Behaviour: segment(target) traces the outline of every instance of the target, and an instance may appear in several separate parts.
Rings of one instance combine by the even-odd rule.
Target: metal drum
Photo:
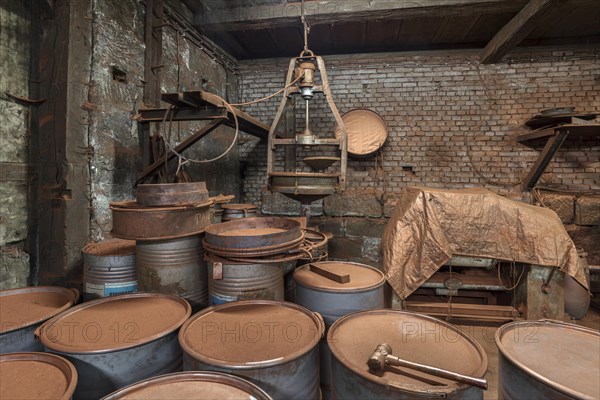
[[[191,313],[191,307],[186,301],[175,296],[152,293],[135,293],[104,298],[87,302],[63,312],[45,323],[36,330],[36,334],[47,352],[55,353],[65,357],[75,365],[79,376],[79,381],[74,395],[74,399],[97,399],[123,387],[147,378],[167,373],[181,371],[182,352],[177,339],[178,330]]]
[[[204,250],[202,246],[200,236],[191,236],[186,238],[149,242],[137,241],[137,265],[139,290],[144,291],[171,294],[185,298],[192,306],[196,310],[206,307],[208,303],[207,269],[204,259]]]
[[[497,329],[495,337],[496,344],[499,350],[499,375],[498,398],[503,399],[600,399],[600,332],[563,322],[550,320],[512,322]]]
[[[209,304],[214,305],[232,301],[260,299],[269,300],[284,300],[284,271],[282,263],[261,263],[250,259],[246,262],[236,262],[222,259],[215,256],[207,256],[208,278]]]
[[[35,329],[44,322],[77,303],[79,299],[79,292],[75,289],[46,286],[13,289],[0,291],[0,353],[43,351],[43,346],[36,341],[34,335]]]
[[[392,348],[392,354],[408,361],[427,365],[475,377],[483,377],[487,369],[487,357],[482,347],[472,338],[455,326],[429,316],[405,311],[393,310],[369,310],[346,315],[335,322],[328,332],[327,339],[332,357],[332,394],[334,399],[411,399],[420,398],[483,399],[482,389],[410,369],[386,367],[383,374],[373,374],[368,371],[367,360],[379,344],[386,343]]]
[[[324,324],[319,315],[293,303],[259,300],[249,300],[222,304],[208,308],[195,315],[185,323],[180,331],[179,340],[184,352],[184,370],[207,370],[231,373],[249,380],[257,385],[277,400],[315,400],[319,399],[318,352],[317,345],[324,332]]]
[[[135,241],[116,239],[112,239],[96,243],[89,243],[83,249],[83,294],[84,300],[88,300],[120,294],[129,293],[137,291],[137,287],[135,247]]]
[[[67,359],[51,354],[35,352],[20,352],[0,355],[0,399],[12,400],[17,399],[58,400],[67,400],[71,398],[77,384],[78,376],[75,367]]]
[[[358,311],[381,308],[385,308],[384,297],[384,287],[385,279],[383,273],[377,269],[363,264],[348,262],[329,261],[305,265],[297,268],[293,275],[296,286],[295,293],[295,302],[313,311],[319,312],[322,316],[328,329],[339,318],[347,314]],[[321,379],[321,387],[325,398],[329,398],[331,387],[331,355],[326,340],[322,340],[320,344]],[[346,283],[338,282],[311,270],[311,265],[315,266],[324,271],[339,275],[348,275],[350,281]]]
[[[273,400],[270,396],[257,386],[243,379],[232,375],[215,372],[182,372],[155,377],[132,385],[117,391],[103,398],[105,400],[175,399],[234,399]]]
[[[222,207],[223,210],[222,221],[225,222],[238,219],[256,217],[257,215],[257,206],[252,204],[223,204]]]

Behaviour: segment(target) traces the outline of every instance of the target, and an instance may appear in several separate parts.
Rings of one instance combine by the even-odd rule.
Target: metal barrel
[[[200,235],[183,238],[149,242],[143,241],[137,241],[137,274],[139,290],[177,295],[189,301],[195,311],[206,307],[208,303],[207,269],[204,259],[204,250],[202,246]]]
[[[19,352],[0,355],[0,379],[2,383],[1,398],[6,399],[36,399],[40,398],[66,400],[70,399],[75,389],[78,379],[77,372],[73,364],[64,358],[56,355],[38,352]]]
[[[572,324],[551,320],[540,320],[538,321],[520,321],[504,325],[496,331],[495,340],[499,350],[498,375],[498,399],[600,399],[600,354],[597,349],[600,342],[600,332]]]
[[[305,265],[297,268],[294,273],[295,291],[295,302],[322,315],[328,330],[335,321],[346,314],[358,311],[381,308],[385,308],[384,293],[384,287],[385,279],[383,273],[374,267],[362,264],[349,262],[328,261],[311,264],[332,273],[349,275],[349,283],[339,283],[310,270],[312,265]],[[325,338],[320,344],[321,386],[324,398],[329,400],[331,392],[331,355]]]
[[[328,344],[331,352],[331,370],[332,398],[337,399],[393,399],[410,400],[418,398],[483,399],[483,389],[431,375],[421,371],[407,370],[400,371],[393,367],[386,366],[383,373],[372,373],[368,370],[367,361],[378,345],[386,343],[391,350],[390,353],[405,360],[479,378],[485,375],[487,368],[487,356],[480,344],[457,327],[429,316],[405,311],[380,309],[356,312],[340,318],[330,328],[327,337]]]
[[[43,346],[35,340],[34,332],[42,323],[74,305],[79,301],[79,293],[76,289],[48,286],[28,287],[0,291],[0,353],[27,352],[43,351]]]
[[[223,207],[222,222],[224,222],[245,218],[251,218],[257,216],[257,206],[252,204],[225,204],[221,206]]]
[[[184,352],[184,371],[204,370],[230,373],[253,382],[276,400],[316,400],[320,398],[319,390],[318,343],[324,333],[324,324],[319,315],[293,303],[262,300],[248,300],[226,303],[208,308],[196,314],[185,323],[179,334],[179,340]]]
[[[215,372],[195,371],[169,374],[147,379],[117,391],[103,398],[103,400],[152,399],[162,399],[168,394],[177,394],[178,398],[194,399],[200,397],[208,399],[229,399],[242,398],[258,400],[273,400],[269,395],[253,383],[233,375]]]
[[[135,241],[116,239],[112,239],[94,243],[89,243],[83,249],[83,294],[84,300],[88,300],[120,294],[129,293],[137,291],[136,260],[136,256]]]
[[[246,262],[235,262],[218,258],[214,256],[207,257],[208,277],[209,305],[214,305],[232,301],[260,299],[269,300],[284,300],[284,286],[283,275],[284,271],[282,263],[261,263],[250,260]]]
[[[65,357],[75,365],[79,378],[73,399],[98,399],[116,390],[144,379],[163,374],[181,371],[182,365],[182,351],[177,339],[178,330],[191,314],[191,307],[185,300],[175,296],[155,293],[134,293],[98,299],[83,303],[60,314],[45,323],[36,330],[36,335],[46,351]]]

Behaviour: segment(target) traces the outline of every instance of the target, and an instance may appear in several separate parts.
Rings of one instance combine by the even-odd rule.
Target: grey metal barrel
[[[337,320],[328,331],[327,339],[332,357],[332,395],[334,399],[413,399],[418,398],[483,399],[483,389],[452,381],[415,370],[399,370],[394,367],[385,367],[382,373],[374,374],[369,372],[367,361],[378,345],[385,343],[391,347],[392,354],[405,360],[479,378],[485,375],[487,368],[487,357],[485,351],[475,340],[455,326],[429,316],[400,310],[369,310],[349,314]]]
[[[325,261],[305,265],[296,269],[293,276],[295,283],[295,302],[313,311],[319,312],[322,316],[328,329],[339,318],[347,314],[357,311],[381,308],[385,308],[384,295],[384,287],[385,279],[383,273],[377,269],[363,264],[349,262]],[[331,389],[331,356],[326,340],[322,340],[320,345],[321,385],[324,398],[329,398]],[[350,281],[346,283],[338,282],[311,270],[311,265],[315,266],[324,271],[340,275],[348,275]]]
[[[284,284],[283,277],[284,271],[282,263],[263,263],[250,259],[246,262],[235,262],[213,256],[207,256],[209,301],[210,305],[214,305],[232,301],[257,299],[272,300],[284,300]]]
[[[176,397],[180,399],[196,399],[200,398],[209,399],[236,399],[273,400],[270,396],[257,386],[248,381],[233,375],[215,372],[194,371],[169,374],[147,379],[117,391],[103,398],[103,400],[152,399],[163,399]]]
[[[137,291],[136,255],[135,241],[116,239],[112,239],[94,243],[89,243],[83,249],[83,294],[84,300],[88,300],[120,294],[131,293]]]
[[[498,399],[600,399],[600,332],[579,326],[552,320],[541,320],[539,321],[523,321],[506,324],[496,331],[495,339],[499,352],[499,372]]]
[[[79,299],[79,292],[75,289],[50,286],[41,286],[37,287],[27,287],[0,291],[0,353],[43,351],[43,346],[35,340],[34,332],[37,327],[47,320],[76,304]]]
[[[182,352],[177,339],[178,330],[191,314],[191,307],[186,301],[175,296],[153,293],[135,293],[104,298],[87,302],[72,308],[56,316],[39,327],[36,333],[46,352],[56,353],[66,358],[74,364],[80,377],[74,395],[74,399],[98,399],[120,388],[150,377],[173,372],[181,371]]]
[[[259,300],[245,300],[213,306],[198,313],[186,322],[180,331],[179,340],[184,352],[184,370],[205,370],[229,373],[242,377],[256,384],[276,400],[319,400],[318,343],[324,333],[324,324],[319,315],[293,303]]]
[[[189,301],[195,311],[208,306],[208,289],[206,264],[204,260],[204,252],[200,236],[192,236],[183,238],[158,241],[137,241],[137,265],[139,290],[177,295]]]
[[[0,399],[38,399],[67,400],[71,398],[77,384],[78,376],[74,365],[64,358],[56,355],[37,352],[20,352],[0,355],[0,381],[2,385],[0,392]]]

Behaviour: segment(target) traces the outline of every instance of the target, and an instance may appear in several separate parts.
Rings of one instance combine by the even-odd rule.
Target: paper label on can
[[[86,283],[85,288],[85,292],[90,294],[94,294],[103,297],[107,297],[122,294],[136,292],[137,290],[137,281],[130,281],[132,282],[112,283],[99,284],[91,283]]]

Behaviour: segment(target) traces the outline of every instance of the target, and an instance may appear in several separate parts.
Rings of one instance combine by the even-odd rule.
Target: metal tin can
[[[487,357],[483,349],[475,340],[455,326],[429,316],[405,311],[393,310],[369,310],[349,314],[337,320],[328,331],[327,339],[332,357],[332,394],[335,399],[357,398],[382,399],[446,398],[451,399],[484,399],[482,389],[413,370],[399,371],[392,367],[386,368],[382,374],[373,374],[368,371],[367,360],[379,344],[386,343],[391,347],[393,354],[405,360],[476,377],[483,377],[487,369]]]
[[[548,320],[515,322],[504,325],[496,331],[495,339],[499,352],[499,375],[498,398],[503,399],[600,399],[600,355],[599,350],[600,332],[559,321]]]
[[[116,239],[112,239],[96,243],[89,243],[83,249],[83,294],[84,300],[88,300],[120,294],[136,292],[137,288],[136,256],[135,241]]]
[[[42,323],[63,311],[76,304],[79,299],[79,292],[75,289],[50,286],[39,286],[14,289],[0,291],[0,353],[25,352],[43,351],[43,346],[35,340],[34,332]]]
[[[318,354],[318,343],[324,333],[324,323],[319,315],[293,303],[259,300],[245,300],[213,306],[198,313],[184,324],[179,335],[179,340],[184,352],[184,370],[206,370],[230,373],[245,378],[259,386],[277,400],[291,399],[314,400],[319,399]]]
[[[310,264],[302,266],[296,269],[293,276],[296,285],[295,294],[295,302],[313,311],[320,312],[325,322],[327,330],[339,318],[347,314],[357,311],[381,308],[385,308],[384,295],[384,287],[385,279],[383,273],[377,269],[363,264],[349,262],[327,261],[312,264],[326,271],[338,274],[347,274],[351,280],[347,283],[340,283],[311,271]],[[331,355],[326,340],[320,342],[321,387],[325,398],[329,398],[331,387]]]
[[[3,385],[0,389],[0,399],[42,399],[67,400],[71,398],[77,384],[78,377],[77,372],[73,364],[64,358],[53,354],[34,352],[19,352],[0,355],[0,381]]]
[[[36,330],[36,334],[46,351],[58,354],[66,358],[74,364],[80,377],[74,395],[75,399],[97,399],[123,387],[147,378],[167,373],[181,371],[182,352],[177,339],[178,330],[191,313],[191,307],[186,301],[175,296],[153,293],[134,293],[93,300],[72,308],[47,321]]]
[[[270,396],[257,386],[248,381],[233,375],[214,372],[195,372],[184,372],[164,375],[142,381],[117,391],[103,398],[103,400],[152,399],[178,398],[183,399],[196,399],[200,397],[207,399],[238,399],[273,400]]]

